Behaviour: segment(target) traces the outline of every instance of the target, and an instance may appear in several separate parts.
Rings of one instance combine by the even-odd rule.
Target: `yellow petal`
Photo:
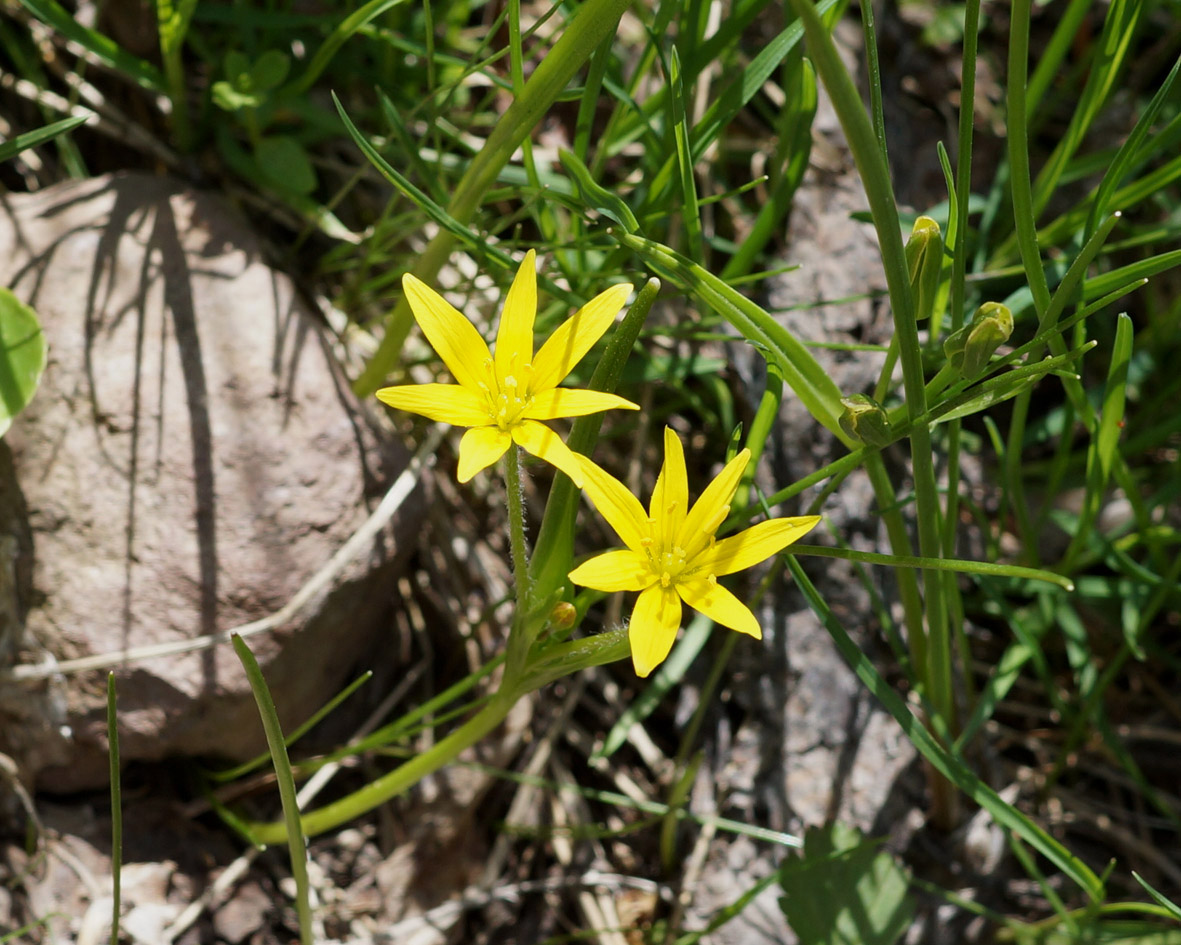
[[[391,407],[415,413],[431,419],[465,427],[489,424],[490,417],[487,402],[464,387],[456,385],[434,384],[420,384],[389,387],[376,391],[377,398]]]
[[[664,461],[651,497],[649,514],[655,523],[655,537],[657,544],[663,547],[676,536],[688,510],[688,483],[683,448],[678,436],[671,428],[666,426],[664,433]]]
[[[796,541],[813,528],[820,520],[820,515],[769,520],[755,525],[733,536],[720,540],[712,547],[707,549],[691,562],[692,567],[714,575],[727,575],[759,563]]]
[[[705,549],[714,533],[729,512],[729,506],[750,457],[750,451],[744,448],[723,469],[703,492],[688,514],[679,531],[677,543],[686,553],[687,559],[692,560]]]
[[[666,658],[671,649],[680,625],[682,611],[680,599],[674,590],[656,585],[641,592],[634,609],[628,629],[635,671],[639,677],[646,677]]]
[[[702,613],[718,624],[749,635],[757,639],[762,639],[761,627],[753,613],[734,595],[715,581],[702,578],[681,582],[676,585],[677,592],[688,605]]]
[[[539,391],[557,387],[610,326],[632,290],[632,285],[621,284],[610,288],[590,301],[558,328],[542,346],[534,359],[533,390]]]
[[[430,343],[459,384],[476,392],[481,382],[486,382],[487,369],[486,364],[491,357],[488,347],[473,324],[431,288],[410,273],[403,276],[403,287],[416,320]]]
[[[592,558],[570,572],[569,579],[575,584],[606,592],[627,591],[638,591],[650,586],[657,581],[646,558],[629,550],[605,552]]]
[[[542,459],[568,475],[580,489],[583,484],[583,471],[576,454],[569,449],[557,434],[542,424],[532,420],[522,420],[512,427],[511,436],[513,440],[528,452]]]
[[[478,472],[495,463],[507,450],[511,442],[510,435],[493,426],[483,426],[469,429],[461,439],[457,475],[459,482],[466,483]]]
[[[523,366],[533,361],[533,328],[536,316],[537,300],[535,261],[535,251],[528,250],[505,299],[498,330],[495,351],[495,362],[499,378],[515,375],[522,388],[526,384],[522,374]]]
[[[643,507],[635,496],[620,482],[588,458],[580,455],[579,460],[584,480],[582,487],[599,512],[630,550],[640,555],[645,555],[645,541],[651,542],[650,528]]]
[[[577,417],[595,413],[610,409],[639,409],[638,405],[616,395],[602,392],[578,389],[553,388],[534,395],[523,414],[526,419],[547,420],[565,417]]]

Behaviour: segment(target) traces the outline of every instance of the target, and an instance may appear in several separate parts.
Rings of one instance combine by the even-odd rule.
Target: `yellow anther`
[[[725,505],[720,508],[713,518],[708,521],[703,528],[703,531],[712,536],[729,515],[730,509],[730,505]]]
[[[666,571],[662,573],[660,579],[662,587],[666,588],[670,586],[671,580],[671,575]]]
[[[651,547],[654,543],[654,540],[650,537],[644,536],[646,537],[641,537],[640,542],[642,547],[647,548]]]

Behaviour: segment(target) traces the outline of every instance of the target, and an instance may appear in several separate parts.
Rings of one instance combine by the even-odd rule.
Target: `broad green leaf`
[[[252,66],[249,72],[252,88],[256,91],[269,91],[281,85],[289,73],[291,61],[289,56],[278,50],[271,49],[263,52]]]
[[[914,913],[914,902],[908,891],[908,879],[891,855],[881,849],[878,843],[865,840],[855,828],[835,821],[826,827],[812,827],[805,832],[803,852],[788,857],[780,867],[779,880],[784,892],[779,901],[787,921],[802,945],[894,945],[910,926]]]
[[[7,288],[0,288],[0,437],[7,431],[14,418],[31,400],[39,384],[46,360],[46,345],[40,324],[34,311],[22,303]]]
[[[249,58],[239,50],[231,49],[226,52],[223,61],[223,70],[226,77],[235,87],[243,90],[247,88],[251,69]]]
[[[255,157],[262,172],[278,190],[306,195],[316,188],[316,175],[305,150],[293,137],[282,135],[262,137],[255,148]]]
[[[220,79],[211,86],[211,97],[216,106],[228,112],[235,112],[244,108],[256,108],[262,103],[262,99],[257,95],[239,90],[232,82]]]

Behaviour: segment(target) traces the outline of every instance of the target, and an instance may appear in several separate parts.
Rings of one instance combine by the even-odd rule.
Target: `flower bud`
[[[852,438],[868,446],[881,448],[889,444],[893,439],[890,421],[884,408],[868,395],[860,393],[840,399],[845,409],[839,419],[839,423],[843,431]]]
[[[563,601],[557,603],[550,612],[549,623],[552,628],[559,630],[567,630],[574,626],[577,616],[577,610],[573,604]]]
[[[944,352],[950,364],[965,378],[972,379],[984,371],[998,347],[1009,339],[1013,328],[1013,318],[1010,309],[1001,303],[987,302],[979,308],[969,324],[952,333],[944,342]]]
[[[910,283],[915,306],[915,317],[918,322],[927,319],[932,315],[939,286],[943,260],[943,243],[939,224],[929,216],[921,216],[915,221],[910,238],[904,247]]]

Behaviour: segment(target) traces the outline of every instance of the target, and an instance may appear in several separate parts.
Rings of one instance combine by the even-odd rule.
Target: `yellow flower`
[[[820,521],[819,515],[765,521],[719,541],[714,534],[729,514],[731,501],[750,457],[749,449],[741,451],[708,486],[694,505],[689,508],[687,475],[682,445],[672,429],[665,427],[665,461],[654,488],[648,513],[624,485],[585,457],[580,457],[584,472],[586,492],[627,548],[606,552],[588,560],[568,575],[574,583],[607,592],[640,591],[628,628],[635,672],[646,677],[669,653],[681,622],[682,601],[721,625],[760,639],[763,633],[755,616],[736,596],[717,583],[717,577],[751,567],[796,541]]]
[[[496,462],[513,442],[569,475],[581,487],[583,473],[575,454],[541,421],[591,414],[613,408],[639,409],[637,405],[613,394],[557,387],[612,324],[633,286],[618,284],[598,295],[562,324],[534,355],[533,333],[537,302],[535,252],[528,251],[505,300],[493,354],[471,322],[422,281],[407,273],[402,283],[417,323],[457,383],[394,386],[379,390],[376,396],[388,405],[458,426],[470,427],[461,439],[457,474],[460,482],[467,482],[476,473]]]

